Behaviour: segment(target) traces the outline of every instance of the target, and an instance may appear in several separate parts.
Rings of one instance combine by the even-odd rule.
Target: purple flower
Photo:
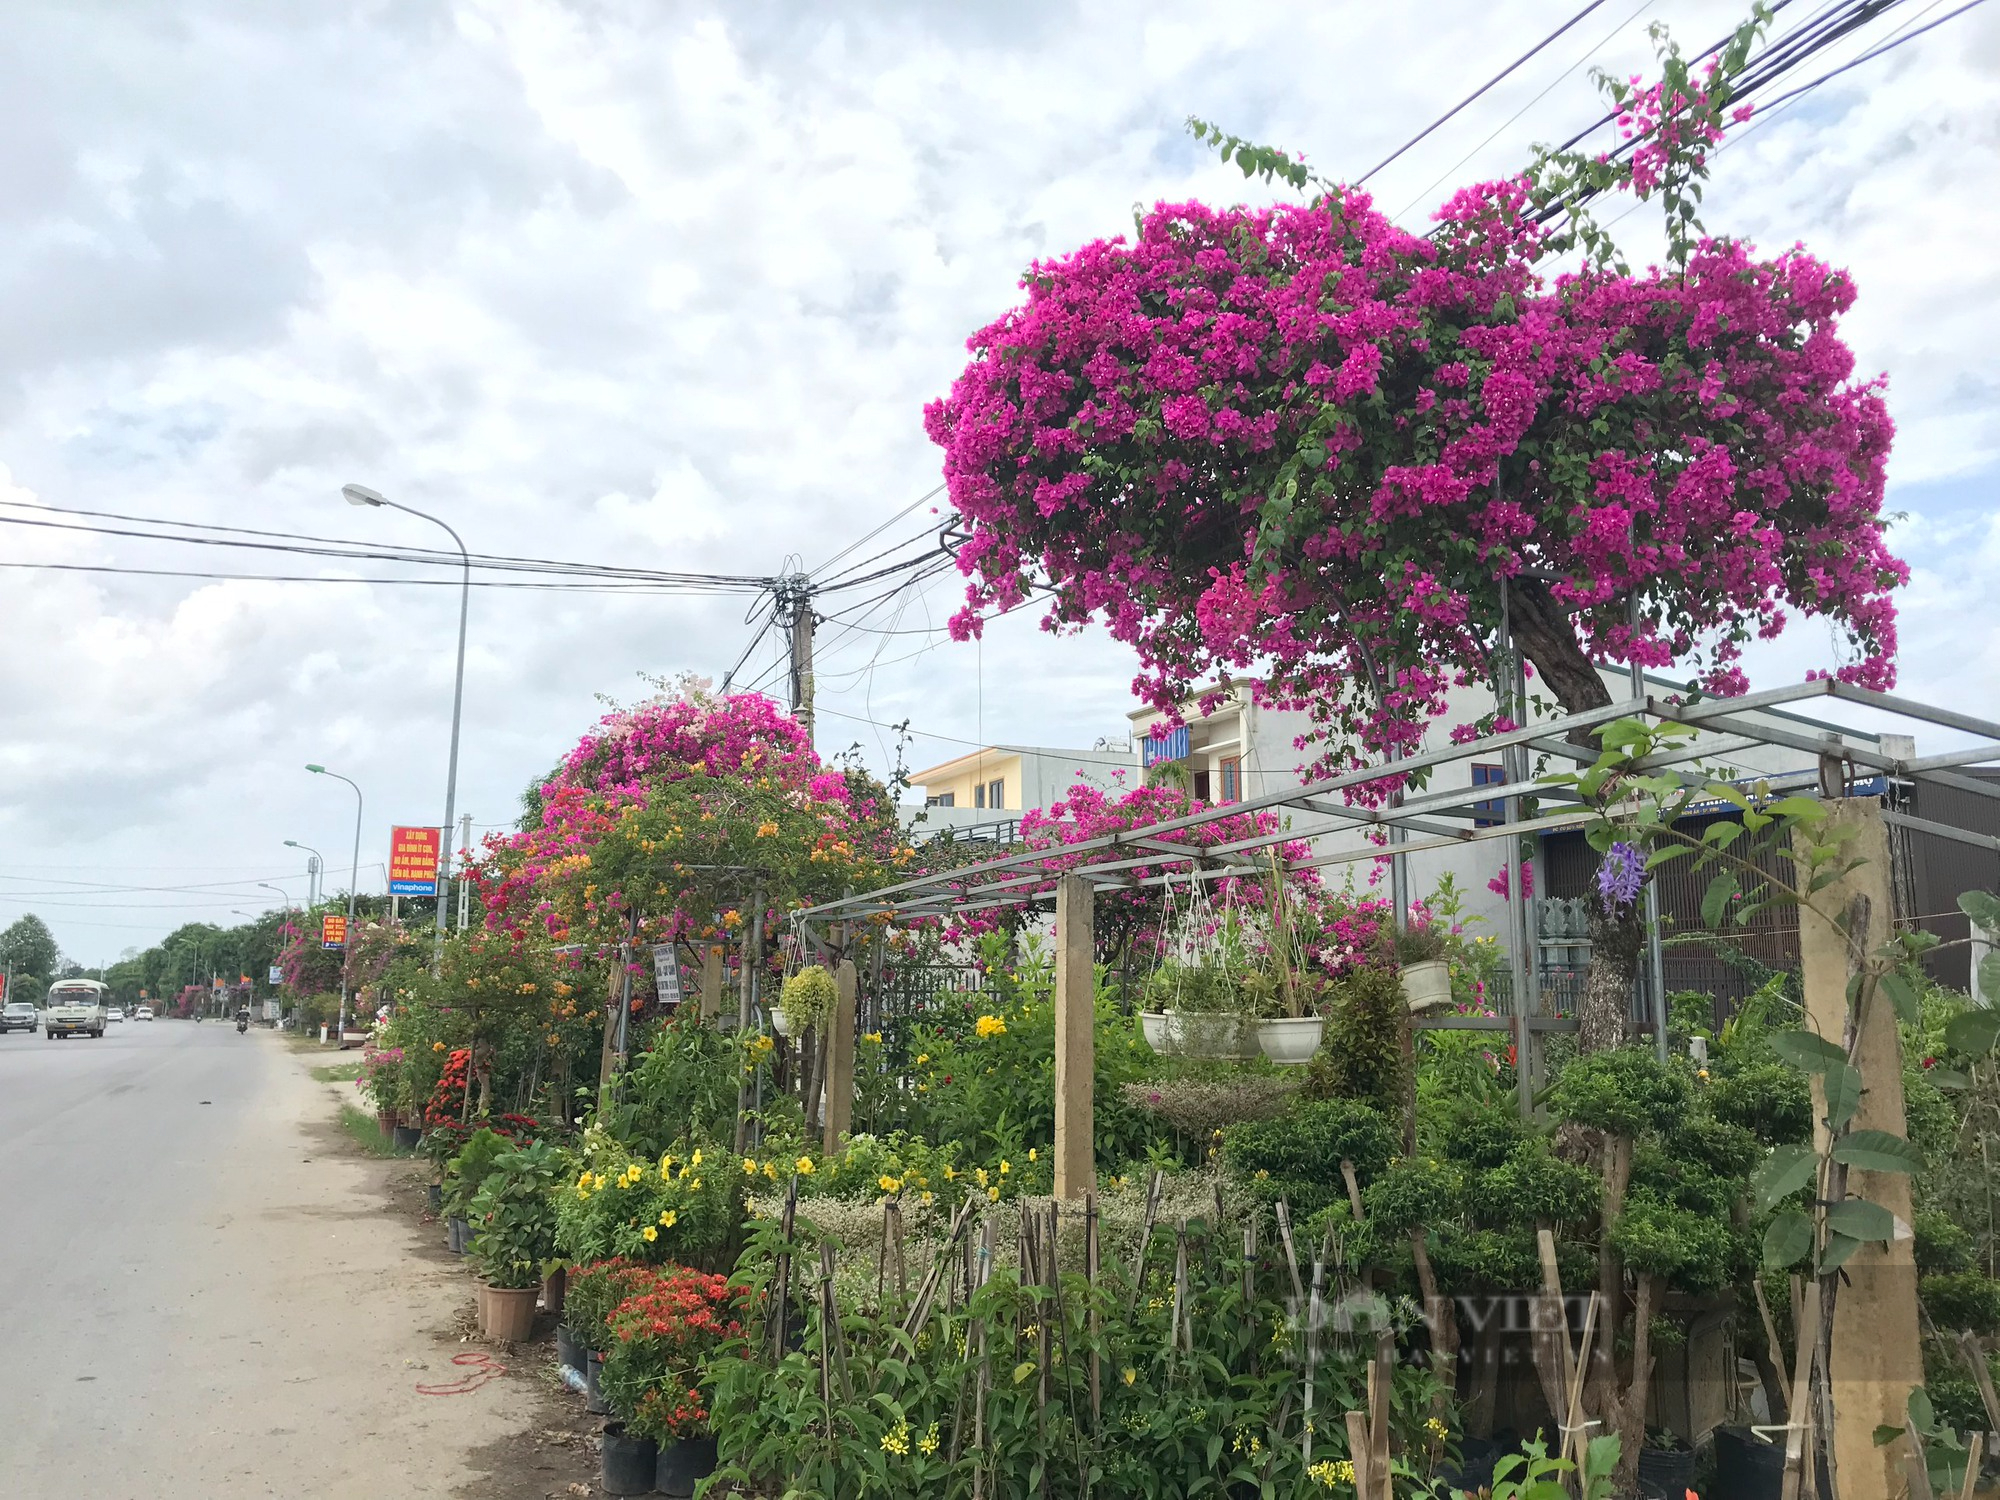
[[[1644,877],[1644,862],[1637,848],[1629,843],[1621,841],[1612,844],[1605,855],[1596,876],[1596,883],[1600,900],[1607,913],[1613,913],[1636,902]]]

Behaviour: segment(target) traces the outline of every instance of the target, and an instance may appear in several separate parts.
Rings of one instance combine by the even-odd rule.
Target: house
[[[1076,750],[1009,745],[977,746],[950,760],[912,774],[911,786],[922,794],[922,807],[905,807],[905,820],[919,835],[950,829],[966,836],[1011,842],[1022,811],[1050,807],[1081,779],[1105,786],[1137,785],[1134,757],[1129,750],[1100,748]]]

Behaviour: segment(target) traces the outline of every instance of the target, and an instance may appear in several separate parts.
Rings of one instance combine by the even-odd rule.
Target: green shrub
[[[1812,1106],[1809,1082],[1804,1074],[1773,1059],[1749,1063],[1719,1072],[1705,1088],[1704,1097],[1709,1112],[1720,1121],[1743,1128],[1768,1145],[1801,1144],[1810,1141],[1812,1130]]]
[[[1267,1202],[1285,1198],[1295,1218],[1304,1219],[1347,1193],[1339,1163],[1349,1159],[1364,1186],[1386,1168],[1394,1147],[1395,1134],[1381,1112],[1358,1100],[1306,1100],[1275,1118],[1238,1125],[1225,1132],[1223,1156],[1226,1166]]]
[[[1667,1134],[1666,1147],[1671,1154],[1699,1163],[1715,1174],[1725,1177],[1744,1177],[1765,1158],[1765,1145],[1754,1132],[1744,1126],[1719,1119],[1704,1111],[1684,1119]]]
[[[789,1024],[796,1031],[821,1024],[831,1015],[838,998],[838,987],[834,977],[822,966],[815,963],[784,979],[778,1000]]]
[[[1399,977],[1386,969],[1359,968],[1336,982],[1331,991],[1332,1001],[1325,1037],[1307,1068],[1303,1091],[1312,1098],[1365,1100],[1392,1118],[1400,1118],[1411,1082],[1405,1052],[1408,1015]]]
[[[1463,1099],[1450,1101],[1436,1130],[1437,1149],[1448,1157],[1476,1167],[1490,1169],[1503,1165],[1532,1134],[1509,1101],[1485,1103]]]
[[[448,1214],[463,1218],[470,1218],[471,1206],[498,1158],[513,1149],[509,1140],[488,1128],[482,1126],[471,1134],[445,1167],[442,1201]]]
[[[1668,1131],[1691,1110],[1694,1082],[1680,1061],[1660,1062],[1650,1048],[1631,1046],[1578,1058],[1565,1066],[1550,1094],[1551,1109],[1561,1118],[1615,1135],[1636,1138],[1647,1130]]]
[[[1938,1327],[1956,1332],[1967,1331],[1983,1336],[2000,1331],[2000,1283],[1976,1271],[1959,1271],[1923,1276],[1919,1281],[1919,1294],[1925,1308]]]
[[[1404,1236],[1419,1226],[1435,1225],[1456,1217],[1462,1210],[1466,1183],[1464,1174],[1457,1165],[1428,1157],[1396,1159],[1363,1193],[1368,1223],[1384,1237]]]
[[[1636,1194],[1611,1230],[1610,1241],[1630,1270],[1659,1276],[1680,1291],[1713,1292],[1728,1284],[1738,1268],[1739,1248],[1726,1220],[1684,1209],[1648,1196]]]
[[[1974,1268],[1976,1256],[1975,1243],[1972,1234],[1945,1214],[1927,1209],[1914,1214],[1914,1253],[1917,1266],[1921,1271],[1935,1273],[1968,1271]]]
[[[1658,1145],[1642,1144],[1634,1150],[1630,1183],[1632,1189],[1687,1210],[1727,1219],[1742,1188],[1741,1177],[1726,1178],[1712,1171],[1704,1163]]]
[[[1484,1222],[1503,1229],[1532,1231],[1539,1225],[1583,1224],[1596,1214],[1602,1197],[1602,1185],[1598,1172],[1559,1159],[1541,1140],[1523,1141],[1503,1164],[1487,1171],[1468,1175],[1467,1199],[1474,1213]]]

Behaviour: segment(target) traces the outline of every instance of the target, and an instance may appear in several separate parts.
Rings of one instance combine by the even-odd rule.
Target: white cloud
[[[203,0],[164,12],[40,3],[14,7],[0,92],[0,463],[43,502],[432,546],[444,540],[418,520],[339,505],[338,485],[356,479],[451,520],[478,550],[742,573],[827,557],[932,486],[938,469],[918,414],[963,365],[965,337],[1009,305],[1026,262],[1129,227],[1135,203],[1259,194],[1181,133],[1186,113],[1307,153],[1334,175],[1365,169],[1551,22],[1530,4],[1375,7],[1094,0],[1004,7],[519,0],[269,7]],[[364,860],[378,859],[389,822],[440,815],[455,599],[452,589],[182,582],[0,570],[1,876],[63,866],[222,866],[256,879],[293,865],[284,837],[345,853],[351,803],[301,763],[334,764],[368,789]],[[1858,275],[1863,300],[1848,324],[1866,369],[1887,369],[1902,436],[1893,468],[1917,576],[1906,605],[1906,684],[1995,711],[1996,637],[1979,612],[1997,545],[1986,523],[1994,461],[1997,21],[1981,10],[1829,88],[1720,156],[1709,222],[1776,246],[1798,238]],[[743,600],[493,591],[475,592],[461,804],[491,824],[599,711],[593,693],[635,696],[637,671],[722,673],[748,640]],[[1052,642],[1024,614],[996,624],[980,648],[827,627],[825,707],[950,735],[1078,745],[1123,728],[1131,659],[1097,634]],[[1612,30],[1584,25],[1372,183],[1398,209]],[[315,560],[7,528],[5,558],[313,573]],[[1580,69],[1453,175],[1504,169],[1594,108]],[[191,914],[48,909],[72,951],[102,958]],[[956,605],[949,577],[866,617],[877,629],[924,630]],[[1698,48],[1733,24],[1734,3],[1663,0],[1658,12]],[[882,754],[887,732],[829,716],[822,742]],[[1595,58],[1624,71],[1646,56],[1638,19]],[[1813,631],[1801,626],[1770,657],[1773,671],[1813,660]],[[870,548],[920,529],[922,510]],[[876,590],[824,601],[840,615]]]

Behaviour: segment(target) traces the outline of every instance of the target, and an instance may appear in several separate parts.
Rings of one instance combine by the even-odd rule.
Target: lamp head
[[[309,763],[304,767],[310,772],[316,774],[326,774],[326,769],[323,765]]]
[[[283,841],[284,846],[296,848],[303,847],[296,842],[298,841],[288,840]]]
[[[351,483],[343,486],[342,493],[350,504],[358,506],[380,507],[387,504],[386,498],[376,491],[366,486]]]

